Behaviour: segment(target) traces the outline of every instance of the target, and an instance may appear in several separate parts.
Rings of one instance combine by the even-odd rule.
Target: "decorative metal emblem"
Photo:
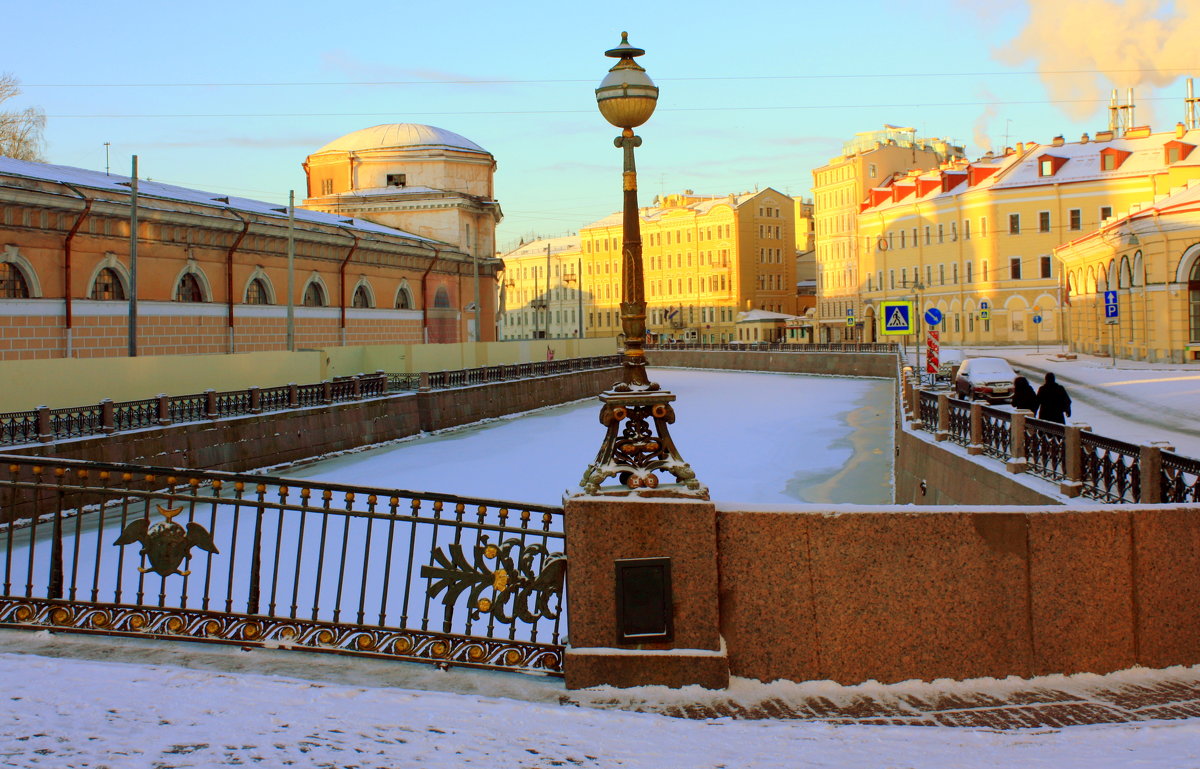
[[[617,493],[656,489],[659,485],[658,471],[670,473],[681,486],[676,492],[686,496],[707,497],[707,489],[699,483],[691,466],[682,459],[669,433],[668,425],[675,421],[675,413],[670,403],[675,395],[658,389],[658,384],[652,383],[643,392],[620,392],[621,385],[599,396],[603,404],[599,419],[608,430],[595,461],[586,469],[581,484],[586,494],[604,493],[601,484],[608,478],[616,477],[623,486]]]
[[[148,558],[152,568],[138,567],[141,573],[154,572],[164,577],[177,573],[183,576],[191,574],[190,570],[180,571],[179,567],[185,558],[190,559],[192,546],[214,554],[219,553],[211,533],[198,523],[190,522],[185,529],[171,519],[182,512],[182,508],[165,508],[159,504],[158,511],[166,520],[151,526],[147,518],[140,518],[128,524],[113,545],[122,546],[139,541],[143,547],[140,553]]]
[[[439,546],[433,552],[434,565],[421,566],[421,576],[432,580],[426,592],[432,598],[445,591],[442,601],[446,607],[455,605],[462,593],[467,590],[471,620],[477,619],[484,613],[490,613],[497,621],[510,624],[516,619],[531,623],[542,617],[553,619],[559,616],[567,560],[563,553],[550,553],[542,543],[524,544],[518,538],[509,538],[498,545],[489,543],[485,534],[475,546],[473,563],[467,559],[460,544],[450,544],[448,557]],[[493,591],[491,599],[482,594],[490,587]],[[557,596],[559,600],[552,608],[551,599]],[[484,562],[494,560],[494,567]],[[534,572],[540,562],[541,571]]]

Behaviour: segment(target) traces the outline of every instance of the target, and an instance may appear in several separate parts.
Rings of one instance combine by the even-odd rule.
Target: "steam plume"
[[[1050,95],[1069,116],[1076,120],[1087,118],[1103,107],[1111,88],[1118,87],[1122,96],[1127,87],[1143,90],[1165,86],[1200,69],[1200,0],[1028,0],[1030,12],[1025,28],[997,53],[1003,61],[1014,65],[1033,60]],[[1078,74],[1054,74],[1065,71],[1083,71]],[[1148,117],[1142,104],[1138,115]]]

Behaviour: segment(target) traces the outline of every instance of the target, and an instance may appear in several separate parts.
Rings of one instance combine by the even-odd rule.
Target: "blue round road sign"
[[[924,315],[924,319],[928,325],[938,325],[942,320],[943,314],[935,308],[929,308]]]
[[[1043,317],[1040,315],[1034,315],[1031,321],[1035,324],[1039,324],[1043,322]]]

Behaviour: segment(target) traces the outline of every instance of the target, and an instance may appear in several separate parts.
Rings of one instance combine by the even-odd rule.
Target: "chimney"
[[[1063,135],[1058,135],[1053,138],[1052,142],[1052,146],[1056,147],[1060,147],[1064,145],[1065,141]]]
[[[1137,124],[1134,118],[1135,114],[1134,95],[1133,97],[1134,91],[1132,87],[1129,87],[1127,93],[1127,115],[1126,130],[1130,129],[1137,125]]]
[[[1022,142],[1017,142],[1016,145],[1016,151],[1018,154],[1024,152],[1025,148],[1025,144]]]
[[[1197,127],[1196,106],[1197,100],[1194,95],[1193,79],[1188,77],[1187,84],[1187,97],[1185,100],[1186,107],[1185,112],[1186,126],[1189,131]]]
[[[1090,140],[1089,134],[1085,132],[1082,134],[1080,142],[1082,144],[1087,144]]]
[[[1187,129],[1183,122],[1178,122],[1175,127],[1175,135],[1177,139],[1181,139],[1185,134]]]

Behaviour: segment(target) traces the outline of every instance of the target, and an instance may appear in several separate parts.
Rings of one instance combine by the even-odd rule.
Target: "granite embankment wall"
[[[340,404],[178,424],[155,428],[119,432],[106,436],[62,441],[4,450],[9,453],[157,466],[212,470],[246,471],[406,437],[422,431],[436,430],[595,396],[619,377],[619,368],[607,368],[432,391],[400,394]]]
[[[1087,509],[1000,507],[849,510],[777,513],[725,508],[717,511],[720,630],[727,646],[729,674],[764,680],[832,680],[848,684],[874,679],[884,682],[918,679],[1026,676],[1080,672],[1105,673],[1140,665],[1153,668],[1200,664],[1200,506],[1122,506]]]

